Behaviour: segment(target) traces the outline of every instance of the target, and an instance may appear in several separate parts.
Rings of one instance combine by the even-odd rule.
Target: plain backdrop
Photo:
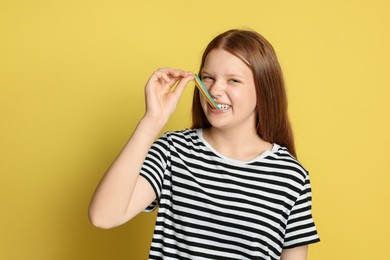
[[[168,66],[197,72],[203,49],[214,36],[230,28],[248,28],[258,31],[273,44],[285,74],[288,91],[290,113],[295,133],[299,158],[310,173],[313,191],[313,213],[322,242],[310,246],[309,259],[324,260],[357,260],[390,259],[388,252],[390,181],[389,151],[390,72],[390,0],[267,1],[263,0],[244,1],[178,1],[71,0],[65,1],[33,0],[0,1],[0,259],[13,260],[146,259],[153,230],[155,214],[142,213],[129,223],[111,230],[102,230],[92,227],[86,215],[89,201],[99,180],[128,139],[144,110],[144,85],[151,73],[158,68]],[[189,84],[177,109],[164,131],[189,127],[193,84]]]

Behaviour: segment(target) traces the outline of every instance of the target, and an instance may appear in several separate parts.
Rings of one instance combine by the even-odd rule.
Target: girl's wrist
[[[145,114],[141,119],[138,125],[138,127],[142,129],[142,131],[144,131],[148,133],[158,135],[163,128],[167,122],[169,120],[164,119],[164,118],[152,116]]]

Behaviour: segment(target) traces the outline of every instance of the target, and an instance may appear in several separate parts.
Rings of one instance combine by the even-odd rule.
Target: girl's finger
[[[184,91],[185,88],[189,82],[189,81],[193,80],[192,72],[190,75],[181,79],[178,83],[176,87],[174,92],[179,96],[181,96]]]

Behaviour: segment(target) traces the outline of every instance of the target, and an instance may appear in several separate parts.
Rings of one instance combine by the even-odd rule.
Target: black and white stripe
[[[145,210],[150,211],[159,206],[155,229],[150,252],[150,259],[279,259],[282,249],[313,243],[319,241],[318,235],[311,214],[311,190],[309,176],[297,160],[290,155],[286,148],[274,144],[273,149],[248,162],[237,161],[225,157],[217,152],[203,139],[201,130],[187,130],[167,133],[155,142],[148,154],[141,170],[141,175],[149,181],[156,193],[158,199]]]

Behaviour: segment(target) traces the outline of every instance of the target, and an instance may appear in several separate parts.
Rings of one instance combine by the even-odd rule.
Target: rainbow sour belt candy
[[[220,109],[218,105],[213,99],[204,85],[197,74],[193,73],[194,77],[194,80],[196,85],[199,90],[206,98],[206,99],[211,106],[216,109]]]

